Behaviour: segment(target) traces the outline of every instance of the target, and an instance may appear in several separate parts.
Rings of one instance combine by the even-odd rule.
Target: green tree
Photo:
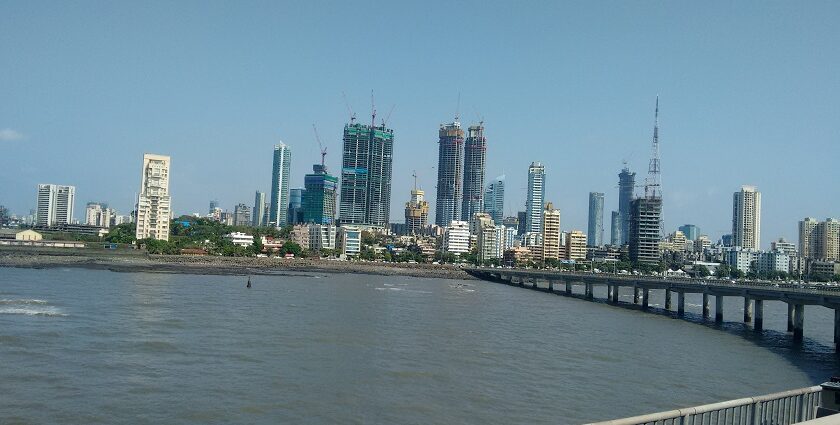
[[[710,272],[708,268],[704,265],[698,265],[694,267],[695,273],[696,271],[697,276],[704,278],[709,276]]]
[[[292,241],[286,241],[280,249],[280,254],[283,255],[291,254],[295,256],[295,257],[300,256],[303,250],[301,246],[297,243]]]

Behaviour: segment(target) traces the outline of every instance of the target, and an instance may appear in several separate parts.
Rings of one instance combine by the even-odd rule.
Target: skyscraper
[[[255,227],[266,226],[265,193],[260,191],[256,191],[252,217],[252,225]]]
[[[620,225],[620,245],[629,244],[630,209],[630,203],[633,198],[635,183],[635,173],[631,171],[625,166],[619,174],[619,207]]]
[[[611,231],[610,244],[614,246],[621,245],[621,239],[622,241],[621,232],[621,217],[619,211],[611,211]]]
[[[501,225],[504,219],[504,207],[505,185],[505,175],[500,175],[488,184],[484,194],[483,211],[489,213],[493,219],[495,225]]]
[[[394,137],[393,130],[383,126],[368,126],[351,121],[344,129],[339,213],[341,224],[355,224],[386,228],[389,222],[391,189],[393,143]]]
[[[526,211],[517,211],[517,235],[520,236],[526,234],[527,220],[527,215]]]
[[[643,197],[631,200],[631,208],[629,253],[630,259],[633,263],[657,264],[660,260],[659,244],[661,237],[660,225],[662,200],[657,197]]]
[[[415,187],[411,192],[411,196],[410,201],[405,204],[405,214],[406,232],[410,235],[418,235],[423,234],[428,222],[428,215],[429,209],[428,202],[424,200],[424,191],[420,190]]]
[[[740,191],[733,194],[733,209],[732,230],[734,246],[749,249],[758,250],[760,246],[761,195],[754,186],[742,186]]]
[[[604,232],[603,218],[604,193],[594,192],[589,192],[589,210],[588,225],[587,246],[603,246],[603,230]]]
[[[463,200],[461,208],[461,219],[465,221],[469,221],[475,213],[483,211],[482,205],[483,201],[482,197],[484,188],[486,161],[486,139],[484,135],[483,121],[476,126],[470,126],[468,129],[468,136],[464,145],[464,166],[463,189]]]
[[[303,203],[306,190],[303,188],[291,188],[289,191],[289,202],[287,210],[287,225],[294,225],[304,223],[304,212]]]
[[[540,162],[532,162],[528,170],[528,188],[526,204],[526,223],[525,232],[539,233],[542,229],[542,222],[545,184],[545,168]]]
[[[456,117],[455,121],[449,124],[441,124],[439,130],[439,148],[436,211],[436,224],[440,226],[446,226],[453,220],[458,220],[461,216],[461,204],[463,171],[464,151],[463,147],[464,141],[464,133]]]
[[[321,164],[313,164],[313,173],[305,175],[305,190],[303,194],[303,215],[302,220],[307,223],[328,224],[335,224],[336,212],[336,201],[338,185],[338,178],[329,174],[325,166]]]
[[[137,205],[136,228],[136,239],[143,239],[149,238],[160,240],[168,240],[171,214],[171,199],[169,193],[169,187],[170,157],[162,155],[144,154],[141,182]]]
[[[51,226],[59,224],[71,224],[73,217],[75,197],[75,187],[71,186],[50,184],[38,184],[36,226]]]
[[[808,217],[799,222],[799,253],[804,258],[813,258],[815,251],[815,240],[813,234],[818,222],[815,218]]]
[[[540,222],[541,227],[538,231],[542,236],[541,246],[539,260],[544,263],[550,259],[558,260],[560,255],[560,211],[554,208],[552,203],[548,201],[543,211],[543,216]]]
[[[243,203],[239,203],[234,207],[233,226],[247,226],[251,224],[251,208]]]
[[[291,153],[288,146],[281,142],[274,147],[273,160],[271,189],[270,196],[269,224],[278,228],[288,224],[288,209],[290,197],[290,169]]]

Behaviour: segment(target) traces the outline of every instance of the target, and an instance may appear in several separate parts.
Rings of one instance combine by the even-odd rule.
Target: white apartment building
[[[317,250],[328,249],[332,250],[336,248],[337,226],[330,224],[309,224],[309,248],[312,250]]]
[[[342,226],[338,228],[338,237],[341,253],[347,256],[358,256],[361,251],[361,231],[359,227],[353,226]]]
[[[151,238],[161,240],[168,240],[171,215],[171,200],[169,192],[170,156],[151,154],[144,154],[140,190],[137,203],[136,238],[141,239]]]
[[[761,200],[761,193],[753,186],[742,186],[740,191],[733,194],[733,216],[732,225],[733,245],[740,248],[758,250],[760,247]]]
[[[246,247],[253,245],[254,237],[251,235],[246,234],[242,232],[234,232],[223,236],[229,240],[235,245]]]
[[[53,226],[59,224],[72,224],[75,196],[75,186],[48,184],[38,184],[36,219],[35,224],[38,226]]]
[[[446,228],[444,232],[444,251],[458,255],[470,252],[469,251],[470,231],[468,222],[464,221],[453,220]]]

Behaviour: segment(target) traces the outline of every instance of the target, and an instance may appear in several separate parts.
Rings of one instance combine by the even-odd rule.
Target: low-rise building
[[[331,224],[309,224],[309,249],[314,251],[328,249],[332,250],[336,249],[337,226]]]
[[[289,237],[291,241],[296,243],[303,249],[310,250],[310,230],[309,225],[305,225],[297,224],[299,225],[294,225],[290,232]]]
[[[578,230],[574,230],[566,234],[565,248],[565,256],[564,258],[568,260],[581,261],[586,259],[587,249],[587,235]]]
[[[224,237],[229,240],[235,245],[246,247],[253,245],[254,239],[252,235],[249,235],[242,232],[233,232],[224,236]]]
[[[505,250],[503,254],[503,264],[508,267],[514,267],[521,266],[525,265],[531,261],[531,250],[525,247],[516,247],[509,249]]]
[[[469,252],[470,231],[468,222],[464,221],[453,220],[446,228],[444,234],[444,251],[458,255],[464,254]]]
[[[339,243],[342,254],[349,256],[358,256],[361,251],[361,231],[358,227],[352,226],[343,226],[338,228],[338,235]]]
[[[39,233],[30,229],[0,229],[0,239],[5,240],[30,241],[41,241],[44,237]]]

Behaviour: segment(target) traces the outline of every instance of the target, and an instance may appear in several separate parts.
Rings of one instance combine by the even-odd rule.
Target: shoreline
[[[347,273],[446,279],[474,280],[476,279],[456,266],[450,265],[364,262],[300,258],[213,257],[207,256],[196,257],[173,255],[97,255],[93,253],[72,252],[57,254],[44,254],[20,251],[10,252],[0,251],[0,267],[26,268],[37,269],[70,267],[128,273],[138,272],[213,275],[275,275],[285,272]]]

